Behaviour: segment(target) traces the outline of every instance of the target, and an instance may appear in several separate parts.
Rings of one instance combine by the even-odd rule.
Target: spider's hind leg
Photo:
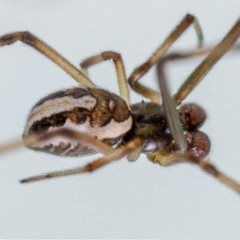
[[[47,179],[78,174],[86,172],[91,172],[96,170],[104,166],[109,163],[122,158],[130,153],[134,151],[142,145],[142,141],[138,138],[137,138],[132,141],[128,143],[124,146],[122,146],[112,151],[107,155],[99,159],[84,166],[66,170],[42,174],[20,180],[20,183],[28,183]]]
[[[23,146],[24,145],[30,148],[36,143],[50,139],[58,136],[62,136],[69,139],[73,139],[84,145],[86,145],[96,151],[105,155],[113,152],[114,150],[112,147],[104,143],[93,138],[86,134],[67,129],[60,129],[48,133],[43,135],[39,135],[35,134],[27,136],[22,140],[12,141],[10,143],[2,144],[0,147],[0,154],[2,154],[6,153]]]
[[[32,47],[40,52],[55,63],[56,64],[71,76],[80,84],[87,87],[93,87],[95,86],[85,75],[62,56],[56,51],[51,47],[38,38],[33,35],[29,32],[25,31],[26,32],[16,32],[8,34],[5,35],[0,37],[0,46],[10,45],[18,41],[20,41]]]

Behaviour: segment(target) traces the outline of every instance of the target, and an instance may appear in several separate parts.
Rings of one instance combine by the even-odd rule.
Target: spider
[[[0,153],[11,150],[23,144],[31,149],[61,156],[82,156],[101,152],[104,156],[82,167],[42,174],[20,180],[22,184],[41,180],[93,171],[109,163],[127,156],[128,161],[136,161],[143,152],[151,162],[166,166],[184,162],[193,163],[240,194],[240,184],[221,172],[205,159],[210,150],[211,144],[207,135],[198,129],[204,122],[206,114],[202,107],[196,104],[181,104],[182,102],[213,66],[234,44],[240,35],[240,18],[225,37],[215,48],[192,51],[185,53],[175,53],[163,56],[171,46],[189,26],[193,25],[197,34],[199,45],[201,47],[203,40],[201,28],[196,18],[192,14],[187,14],[166,39],[147,61],[134,70],[127,80],[122,58],[118,52],[106,51],[100,54],[86,59],[80,64],[82,71],[76,68],[52,48],[29,32],[16,32],[5,35],[0,38],[0,46],[9,45],[15,42],[20,41],[34,48],[50,59],[78,82],[82,86],[55,92],[41,99],[34,105],[29,114],[23,136],[23,140],[9,143],[0,147]],[[172,98],[169,92],[164,72],[164,67],[167,62],[196,56],[209,53],[199,66],[193,71],[182,85],[176,94]],[[93,65],[108,60],[112,60],[115,66],[120,92],[120,96],[97,87],[88,77],[88,68]],[[156,91],[139,83],[139,79],[156,63],[157,75],[161,95]],[[136,92],[150,100],[150,102],[144,101],[130,105],[129,86]]]

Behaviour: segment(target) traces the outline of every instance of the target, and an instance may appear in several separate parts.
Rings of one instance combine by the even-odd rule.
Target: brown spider
[[[73,88],[53,93],[43,98],[35,104],[29,114],[23,136],[23,141],[12,142],[0,147],[0,153],[11,150],[23,144],[29,148],[63,156],[81,156],[98,152],[103,153],[103,157],[82,167],[39,175],[23,179],[19,182],[26,183],[57,177],[93,171],[111,162],[127,156],[129,161],[135,161],[141,153],[146,153],[149,160],[163,166],[167,166],[182,162],[194,163],[213,176],[240,194],[240,185],[219,171],[211,164],[204,159],[210,151],[210,140],[206,134],[198,130],[203,123],[206,117],[205,111],[199,106],[195,104],[185,104],[176,109],[213,66],[233,45],[240,35],[240,19],[236,23],[225,37],[215,48],[193,51],[183,54],[171,54],[164,56],[165,53],[181,34],[193,23],[201,47],[202,43],[202,32],[198,22],[194,16],[187,14],[179,24],[157,50],[152,54],[148,60],[135,70],[127,80],[121,55],[112,51],[107,51],[87,59],[81,63],[81,72],[49,46],[28,32],[17,32],[5,35],[0,38],[0,46],[9,45],[17,41],[21,41],[36,49],[54,62],[76,80],[83,87]],[[209,52],[210,53],[185,81],[173,98],[170,96],[164,72],[165,62],[197,56]],[[87,68],[95,64],[107,60],[112,60],[115,66],[120,92],[120,96],[97,87],[88,79]],[[137,81],[155,64],[157,64],[158,80],[162,98],[158,92],[141,84]],[[151,100],[150,102],[142,102],[132,105],[130,104],[129,91],[127,81],[134,91]],[[111,147],[117,144],[116,148]]]

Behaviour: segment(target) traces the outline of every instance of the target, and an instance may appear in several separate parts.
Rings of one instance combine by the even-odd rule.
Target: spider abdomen
[[[123,100],[118,96],[103,89],[91,88],[73,88],[56,92],[45,97],[36,103],[30,112],[23,135],[24,138],[32,134],[38,134],[42,135],[51,131],[61,129],[70,129],[74,131],[84,133],[100,141],[102,141],[110,145],[116,144],[121,138],[132,126],[132,119],[131,114],[124,100]],[[78,141],[72,140],[62,136],[59,136],[43,141],[27,147],[37,150],[47,152],[53,154],[65,156],[76,156],[96,153],[94,152],[96,151],[86,146],[81,145]]]

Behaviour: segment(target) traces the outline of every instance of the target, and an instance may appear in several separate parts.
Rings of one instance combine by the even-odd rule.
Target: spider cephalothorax
[[[131,129],[123,138],[123,143],[129,142],[131,140],[137,137],[141,138],[144,142],[140,152],[144,153],[152,153],[158,151],[162,153],[169,153],[169,151],[177,151],[174,144],[174,139],[168,126],[168,120],[164,110],[163,106],[159,104],[151,102],[146,102],[142,101],[142,102],[135,104],[131,106],[131,110],[133,119],[133,124]],[[205,121],[206,115],[205,111],[197,104],[184,104],[178,109],[180,123],[184,131],[187,142],[187,151],[192,153],[195,157],[203,157],[207,156],[210,150],[210,140],[206,134],[198,130],[198,129],[203,123]]]
[[[124,136],[123,141],[125,143],[137,137],[143,139],[144,143],[141,150],[142,153],[147,153],[161,150],[171,142],[172,138],[168,128],[167,121],[163,107],[159,104],[151,102],[141,102],[131,106],[131,110],[133,119],[133,125],[130,131]]]

